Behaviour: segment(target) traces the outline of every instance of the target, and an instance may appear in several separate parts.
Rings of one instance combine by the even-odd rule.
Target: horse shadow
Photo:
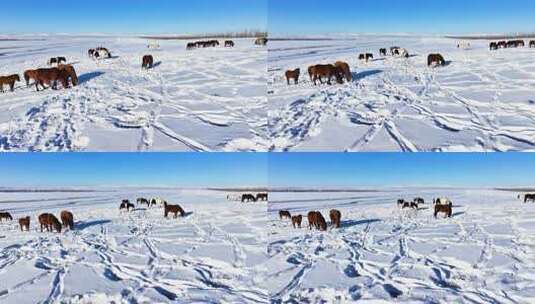
[[[452,213],[452,217],[460,216],[461,215],[465,214],[465,212],[463,211],[458,212]]]
[[[188,211],[190,212],[185,212],[184,215],[181,216],[185,218],[186,217],[188,217],[194,214],[193,213],[192,211]]]
[[[371,70],[360,72],[361,73],[352,72],[352,76],[353,80],[360,80],[365,78],[371,76],[382,73],[384,71],[375,69],[376,70]]]
[[[102,225],[106,224],[111,223],[111,220],[94,220],[96,221],[82,222],[78,222],[74,225],[76,230],[82,230],[95,226]]]
[[[451,60],[447,60],[445,61],[443,66],[445,66],[445,67],[450,65],[452,62]]]
[[[370,224],[373,223],[382,221],[379,219],[367,219],[365,220],[350,220],[342,221],[340,226],[342,227],[340,228],[348,228],[360,225]]]
[[[106,73],[98,71],[96,72],[91,72],[83,74],[78,77],[80,85],[81,84],[87,82],[93,79],[101,76]]]
[[[152,68],[155,68],[161,65],[162,63],[162,61],[159,61],[155,62],[152,66]]]

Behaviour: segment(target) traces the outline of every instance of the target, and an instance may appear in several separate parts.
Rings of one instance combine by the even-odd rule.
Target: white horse
[[[461,49],[468,50],[471,48],[471,43],[466,41],[461,41],[457,43],[457,48]]]
[[[390,49],[391,51],[392,56],[396,57],[407,58],[409,57],[409,54],[407,50],[403,48],[399,47],[393,47]]]
[[[443,198],[438,198],[434,200],[434,204],[443,205],[453,204],[452,203],[452,202],[449,198],[441,197]]]
[[[227,200],[230,201],[241,201],[241,196],[242,198],[241,194],[231,194],[227,195]]]

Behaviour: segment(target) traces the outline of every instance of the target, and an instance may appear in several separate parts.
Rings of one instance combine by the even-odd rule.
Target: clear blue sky
[[[0,166],[2,173],[0,177],[0,186],[15,187],[38,186],[91,186],[95,185],[114,186],[167,186],[190,187],[215,186],[267,186],[267,154],[243,153],[121,153],[26,153],[6,154],[0,154]]]
[[[269,160],[269,182],[271,187],[279,187],[338,186],[342,187],[391,186],[453,186],[470,187],[519,186],[535,186],[535,154],[531,153],[380,153],[332,153],[312,154],[293,153],[289,154],[271,154]]]
[[[247,29],[266,29],[267,15],[267,0],[90,0],[86,1],[70,0],[39,1],[35,0],[12,1],[2,1],[0,8],[1,33],[30,33],[34,32],[59,33],[99,32],[112,33],[197,33],[231,31]]]
[[[428,0],[392,0],[372,1],[350,0],[269,0],[269,22],[268,28],[271,34],[311,34],[344,32],[391,33],[409,32],[414,33],[493,33],[535,31],[535,25],[533,21],[533,15],[535,11],[535,0],[448,0],[444,1]]]

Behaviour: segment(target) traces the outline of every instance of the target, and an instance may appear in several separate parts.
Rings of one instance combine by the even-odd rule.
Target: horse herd
[[[348,62],[338,61],[333,64],[317,64],[308,67],[308,72],[311,82],[316,86],[318,79],[321,84],[324,84],[324,78],[329,86],[333,83],[330,81],[334,78],[338,84],[344,84],[344,79],[348,82],[352,82],[352,74]],[[446,65],[446,61],[442,55],[437,53],[428,54],[427,62],[428,66],[442,66]],[[295,85],[299,84],[299,80],[301,72],[300,68],[293,70],[288,70],[285,72],[285,76],[288,86],[291,82],[291,79]],[[408,58],[409,54],[406,49],[399,47],[390,47],[390,56]],[[361,53],[358,58],[367,62],[371,59],[373,59],[373,53]],[[381,56],[387,56],[387,49],[382,47],[379,51]]]
[[[498,41],[490,42],[489,47],[490,50],[496,50],[504,48],[514,48],[525,47],[525,43],[524,40],[511,40],[507,41],[503,40],[502,41]],[[535,48],[535,40],[531,40],[529,43],[529,48]]]
[[[170,213],[174,214],[174,218],[178,218],[179,213],[182,218],[187,214],[182,207],[178,204],[174,205],[168,204],[166,200],[159,198],[145,199],[147,198],[137,198],[135,203],[139,206],[142,205],[147,205],[148,209],[154,206],[159,206],[164,208],[164,217],[167,218]],[[133,211],[136,209],[135,205],[131,203],[128,199],[123,199],[119,207],[119,211],[125,210],[128,212]]]
[[[314,228],[320,231],[327,231],[327,224],[325,219],[320,211],[311,211],[307,213],[308,226],[309,230]],[[297,215],[293,215],[287,210],[279,210],[279,218],[282,220],[287,219],[291,220],[294,229],[301,228],[303,216],[301,214]],[[329,215],[331,222],[331,226],[334,228],[341,228],[341,219],[342,215],[340,211],[335,209],[329,211]]]
[[[227,195],[227,200],[232,201],[240,201],[243,203],[248,202],[267,201],[268,199],[268,193],[262,192],[260,193],[255,193],[257,194],[249,193],[245,193],[237,195]]]
[[[533,203],[535,203],[535,193],[528,193],[524,194],[519,194],[517,198],[522,200],[525,204],[526,203],[530,201]]]
[[[204,41],[199,41],[191,42],[187,43],[186,48],[187,50],[191,50],[199,48],[203,48],[216,47],[220,46],[220,42],[217,40],[206,40]],[[255,40],[254,44],[258,46],[266,46],[268,41],[268,39],[264,37],[260,37]],[[224,47],[229,47],[231,48],[235,46],[235,42],[231,40],[227,40],[223,42]]]
[[[452,217],[453,205],[452,201],[447,198],[433,198],[434,212],[435,219],[439,213],[444,213],[448,217]],[[404,199],[398,199],[397,204],[398,208],[404,209],[409,208],[415,210],[420,210],[420,205],[425,204],[425,200],[420,197],[416,197],[412,201],[408,201]]]
[[[51,213],[43,213],[38,216],[38,221],[40,225],[40,230],[42,233],[45,228],[49,232],[56,231],[61,234],[62,228],[68,228],[73,231],[74,227],[74,217],[72,212],[66,210],[62,210],[60,214],[61,223],[55,215]],[[26,216],[18,219],[18,220],[21,231],[30,231],[30,216]],[[14,219],[9,212],[0,212],[0,222],[4,220],[11,221]]]

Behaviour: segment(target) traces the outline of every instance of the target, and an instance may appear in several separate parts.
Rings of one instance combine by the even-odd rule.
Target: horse
[[[412,202],[404,201],[403,206],[402,204],[402,209],[408,208],[415,209],[417,210],[419,206],[418,205],[416,202]]]
[[[188,44],[187,42],[186,48],[187,50],[191,50],[196,48],[197,47],[195,43],[193,42],[189,42]]]
[[[132,204],[128,201],[130,200],[125,199],[124,201],[123,199],[120,205],[119,210],[126,209],[128,211],[130,211],[130,209],[135,209],[135,208],[134,204]]]
[[[112,57],[111,53],[107,48],[101,47],[97,47],[95,51],[94,55],[97,59],[101,57],[106,58],[110,58]]]
[[[168,205],[167,202],[164,202],[164,217],[166,217],[167,218],[169,213],[174,213],[174,218],[178,218],[178,214],[179,212],[182,217],[185,215],[185,211],[178,205]]]
[[[88,52],[88,57],[93,58],[96,51],[95,49],[89,49]]]
[[[165,200],[161,199],[163,198],[155,197],[157,198],[152,198],[150,201],[150,205],[163,205],[165,201]]]
[[[285,218],[291,219],[292,217],[289,211],[285,210],[280,210],[279,213],[279,217],[281,220]]]
[[[285,72],[285,76],[287,81],[287,85],[290,85],[290,79],[292,79],[294,80],[294,84],[297,85],[298,83],[299,78],[300,74],[300,69],[298,68],[294,70],[288,70]]]
[[[145,69],[151,69],[153,67],[154,61],[153,56],[151,55],[144,55],[142,59],[142,68]]]
[[[316,227],[317,219],[318,215],[316,214],[319,213],[315,211],[311,211],[307,214],[307,218],[309,225],[309,230],[313,229],[312,228],[312,227]]]
[[[325,64],[327,65],[317,65],[313,66],[311,70],[308,71],[312,73],[312,76],[314,84],[315,85],[317,85],[316,81],[319,79],[321,84],[323,84],[323,77],[327,77],[327,84],[331,86],[331,80],[334,76],[336,79],[337,83],[342,84],[343,82],[341,74],[339,70],[334,65],[330,64]]]
[[[391,50],[392,57],[393,56],[407,58],[409,57],[409,54],[407,50],[403,48],[399,47],[392,47]]]
[[[255,45],[264,46],[266,46],[268,41],[269,40],[265,37],[260,37],[255,40]]]
[[[256,201],[267,201],[268,199],[268,193],[257,193],[256,197]]]
[[[399,207],[403,207],[404,203],[405,205],[405,200],[403,199],[398,199],[397,202],[397,206]]]
[[[39,86],[40,84],[43,89],[47,89],[46,88],[44,84],[46,83],[50,87],[55,90],[57,89],[57,83],[60,78],[60,69],[58,68],[41,68],[43,69],[39,69],[35,70],[34,78],[35,80],[36,90],[39,91]]]
[[[146,204],[149,208],[150,206],[151,204],[152,206],[151,202],[148,202],[150,201],[144,198],[137,198],[136,200],[136,204]],[[155,200],[154,203],[155,204],[156,204]]]
[[[325,219],[321,213],[322,212],[317,212],[316,224],[316,228],[321,231],[326,231],[327,227],[327,225]]]
[[[385,48],[380,48],[379,52],[380,56],[386,56],[387,54],[387,49]]]
[[[26,217],[21,218],[18,220],[21,231],[25,231],[24,230],[25,227],[26,231],[29,231],[30,227],[30,216],[26,216]]]
[[[419,205],[421,204],[425,204],[425,203],[424,199],[420,197],[415,197],[413,201],[417,204]]]
[[[436,65],[443,66],[446,64],[446,63],[442,55],[437,53],[435,54],[429,54],[428,57],[428,66]]]
[[[38,218],[40,225],[40,229],[42,233],[43,231],[43,226],[48,232],[52,232],[54,229],[59,233],[61,233],[62,227],[61,223],[59,221],[53,214],[48,213],[44,213],[40,215],[39,214]]]
[[[331,225],[335,227],[336,228],[340,228],[341,224],[341,213],[339,210],[333,209],[331,210],[330,210],[329,214],[331,222]]]
[[[241,201],[242,203],[247,202],[256,202],[256,197],[252,194],[245,193],[247,194],[242,194]]]
[[[37,78],[37,74],[36,70],[26,70],[23,75],[26,82],[26,84],[29,88],[30,84],[29,82],[32,78],[35,82]]]
[[[498,44],[495,42],[491,42],[489,45],[489,49],[492,50],[497,50],[498,48]]]
[[[51,57],[47,63],[49,65],[57,64],[57,58],[55,57],[52,58]]]
[[[352,76],[350,68],[348,63],[340,61],[336,61],[334,65],[338,70],[340,70],[345,77],[347,82],[351,82],[352,80]]]
[[[369,53],[363,53],[359,55],[359,60],[365,60],[367,62],[370,60],[368,59],[373,59],[373,54]]]
[[[73,66],[69,64],[70,65],[59,64],[58,67],[60,71],[59,81],[60,80],[61,81],[64,88],[68,88],[69,86],[69,79],[73,86],[77,86],[79,84],[79,80],[77,76],[77,74]]]
[[[497,42],[497,47],[500,48],[507,48],[508,46],[507,42],[505,41],[501,41]]]
[[[452,203],[450,202],[447,204],[436,204],[434,208],[434,217],[436,218],[438,213],[444,213],[448,216],[446,217],[452,217]]]
[[[224,46],[227,47],[234,47],[235,45],[236,44],[232,41],[230,40],[226,40],[228,41],[225,41]]]
[[[531,40],[529,43],[529,48],[535,48],[535,40]]]
[[[437,198],[433,200],[433,204],[436,205],[447,205],[452,203],[450,199],[446,198]]]
[[[5,219],[10,221],[14,220],[13,219],[10,213],[6,212],[0,212],[0,222],[2,222],[4,218]]]
[[[296,226],[299,228],[301,228],[302,218],[303,218],[302,215],[296,215],[298,216],[293,216],[291,217],[293,228],[296,228]]]
[[[60,212],[60,215],[61,221],[63,225],[63,227],[68,227],[70,231],[74,229],[74,222],[73,215],[71,212],[64,210]]]
[[[9,85],[11,93],[12,92],[14,91],[14,87],[16,82],[20,82],[20,78],[18,74],[14,74],[9,76],[4,76],[0,77],[0,92],[4,93],[3,86],[5,85]]]
[[[523,200],[524,203],[531,201],[534,203],[535,203],[535,194],[533,193],[530,193],[526,194],[518,195],[518,198]]]

